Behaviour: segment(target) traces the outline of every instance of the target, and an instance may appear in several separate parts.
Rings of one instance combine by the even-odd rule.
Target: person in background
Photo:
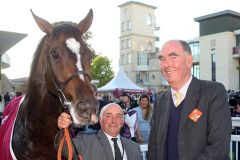
[[[231,104],[235,106],[234,107],[232,111],[232,116],[235,117],[240,117],[240,99],[239,95],[235,95],[234,98],[233,100],[232,98]],[[233,142],[232,145],[233,157],[236,157],[236,143],[238,143],[238,156],[240,159],[240,147],[239,149],[240,143],[238,142]],[[240,135],[240,127],[234,127],[232,133],[234,135]],[[234,158],[232,159],[234,160]]]
[[[109,102],[105,100],[100,96],[99,95],[97,92],[97,87],[93,84],[91,84],[91,86],[93,90],[95,93],[95,95],[98,101],[99,113],[100,113],[102,108],[109,103]],[[88,126],[90,129],[97,131],[101,129],[101,126],[99,120],[96,124],[92,124]]]
[[[137,160],[141,160],[140,148],[138,144],[134,142],[119,135],[120,130],[124,123],[124,116],[122,108],[118,104],[114,103],[110,103],[103,107],[100,113],[100,118],[99,120],[101,125],[101,129],[98,133],[94,134],[83,134],[79,132],[72,140],[76,147],[78,153],[80,153],[84,160]],[[72,122],[69,114],[63,113],[58,117],[58,126],[60,129],[68,127]],[[56,135],[55,143],[55,147],[57,150],[58,146],[59,137],[60,133]],[[63,150],[63,155],[66,159],[68,156],[67,150],[65,147]],[[118,150],[114,146],[114,139],[116,140],[120,153],[116,151]],[[74,159],[77,159],[77,155],[73,151]],[[120,158],[121,159],[117,159],[117,157]],[[66,145],[63,146],[66,147]],[[115,155],[120,155],[118,156]]]
[[[9,92],[5,92],[7,93],[4,95],[4,99],[5,107],[11,100],[11,98]]]
[[[224,160],[228,159],[231,134],[232,128],[230,110],[228,104],[226,91],[223,85],[217,82],[200,80],[191,75],[191,71],[193,60],[190,46],[185,41],[179,40],[170,40],[163,45],[159,55],[160,65],[160,69],[163,75],[169,84],[171,88],[159,94],[153,108],[154,110],[151,125],[148,147],[148,160],[208,160]]]
[[[131,105],[131,98],[129,94],[127,93],[123,93],[121,97],[121,101],[123,104],[124,113],[125,121],[124,125],[121,129],[120,134],[124,137],[128,138],[136,142],[135,132],[138,126],[139,121],[138,120],[137,113],[133,108]]]
[[[144,94],[142,94],[139,98],[138,102],[139,106],[136,108],[133,109],[138,112],[137,113],[139,122],[138,128],[136,130],[136,134],[137,142],[141,144],[144,143],[148,143],[149,136],[150,130],[150,121],[152,117],[152,107],[150,105],[150,101],[148,95]]]

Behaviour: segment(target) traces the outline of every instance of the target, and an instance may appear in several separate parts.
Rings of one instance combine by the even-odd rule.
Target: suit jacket
[[[85,134],[79,133],[73,140],[78,151],[82,155],[84,160],[114,160],[113,155],[113,153],[109,142],[107,138],[107,137],[101,129],[98,133],[94,134]],[[121,142],[122,144],[128,160],[141,160],[140,147],[138,144],[130,140],[123,137],[121,137]],[[68,153],[66,145],[64,145],[63,151],[63,155],[66,159],[68,157]],[[78,160],[77,159],[76,155],[74,155],[74,159]],[[54,147],[57,148],[57,147],[58,146]]]
[[[178,137],[178,150],[179,160],[226,160],[228,156],[230,144],[231,132],[232,127],[231,124],[231,118],[229,106],[228,104],[226,90],[222,84],[215,82],[199,80],[193,77],[184,100],[180,119]],[[160,93],[154,106],[154,111],[152,119],[148,150],[149,150],[148,160],[166,160],[166,141],[168,126],[170,106],[170,102],[172,101],[171,90],[167,90],[167,91]],[[201,117],[195,122],[188,117],[192,112],[196,108],[202,112]]]

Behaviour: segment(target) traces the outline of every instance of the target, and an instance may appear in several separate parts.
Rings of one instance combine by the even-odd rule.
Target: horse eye
[[[52,50],[50,53],[53,58],[57,59],[59,56],[57,51],[56,50]]]

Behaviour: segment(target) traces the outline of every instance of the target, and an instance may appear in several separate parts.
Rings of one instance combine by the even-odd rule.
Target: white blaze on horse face
[[[81,57],[80,52],[80,43],[74,38],[70,38],[66,39],[66,44],[67,46],[72,52],[76,54],[77,58],[77,66],[79,71],[82,71]],[[80,74],[80,77],[83,81],[84,79],[83,74]]]
[[[70,113],[74,123],[78,125],[80,125],[81,124],[77,118],[75,114],[75,112],[72,106],[70,108]]]

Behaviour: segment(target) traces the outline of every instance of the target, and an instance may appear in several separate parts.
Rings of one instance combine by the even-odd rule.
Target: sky
[[[2,71],[10,79],[20,78],[29,76],[30,68],[34,52],[40,40],[45,34],[39,29],[30,12],[31,8],[35,14],[51,23],[62,21],[71,21],[77,23],[82,20],[91,8],[93,9],[94,15],[92,26],[89,30],[93,33],[93,37],[89,42],[94,50],[99,54],[106,56],[112,61],[112,66],[115,73],[118,71],[119,53],[120,19],[120,10],[119,5],[128,1],[126,0],[46,0],[3,0],[0,4],[0,30],[6,31],[24,33],[29,35],[10,49],[4,54],[9,54],[11,68],[3,69]],[[158,7],[155,11],[156,22],[159,27],[160,25],[160,31],[156,33],[160,38],[160,42],[157,47],[161,47],[162,44],[168,40],[173,39],[177,39],[190,40],[199,36],[199,23],[194,21],[194,18],[221,11],[229,9],[240,13],[240,0],[175,0],[134,0],[137,1]]]

